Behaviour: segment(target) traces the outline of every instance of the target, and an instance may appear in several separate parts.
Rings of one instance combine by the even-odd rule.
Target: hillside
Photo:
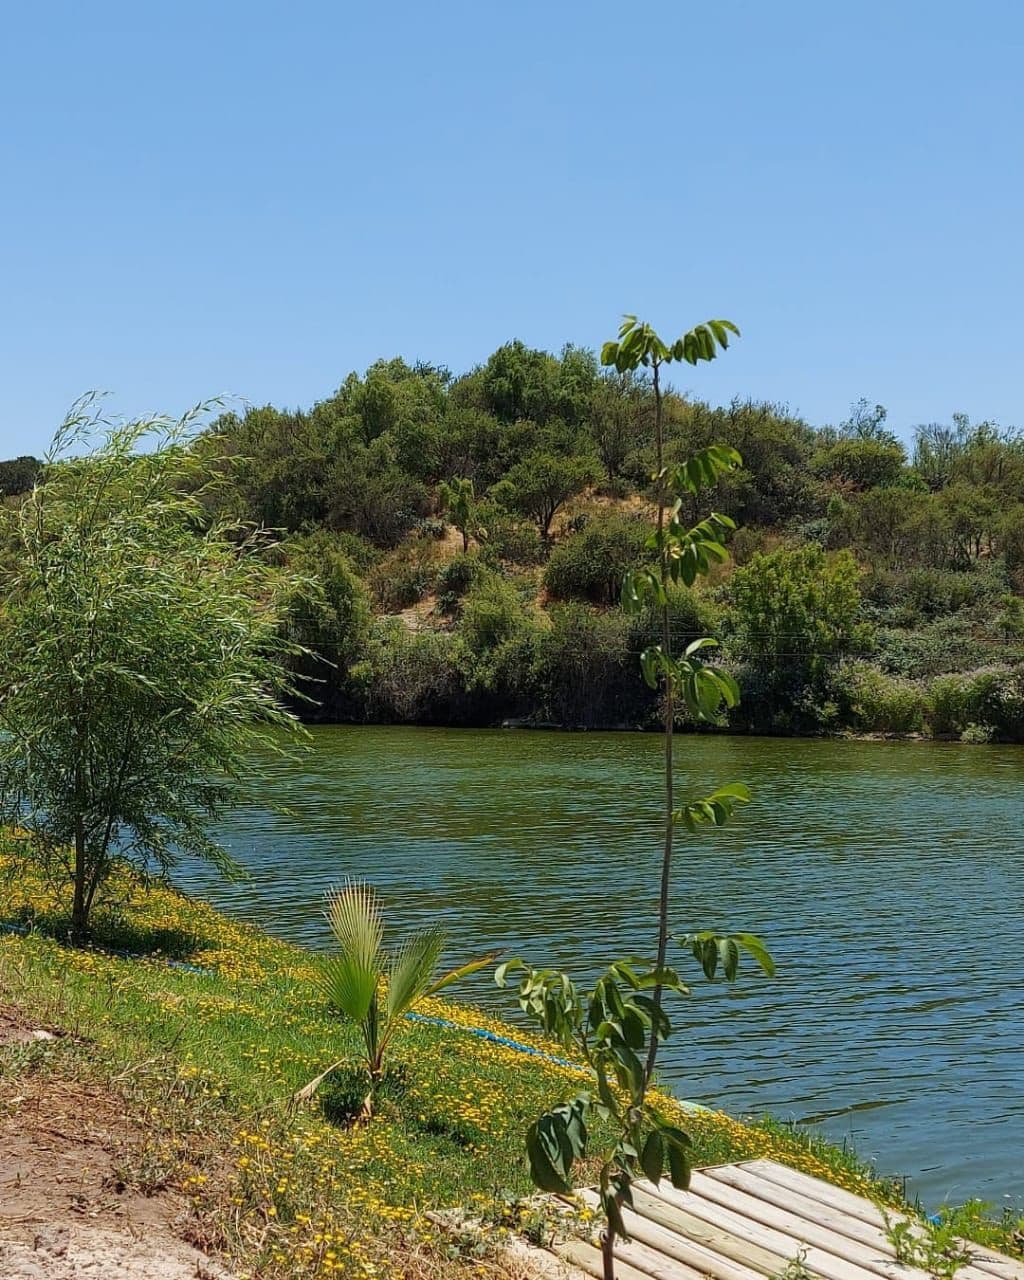
[[[623,571],[643,556],[651,509],[651,389],[645,378],[604,372],[590,352],[568,346],[556,357],[513,341],[468,374],[395,360],[379,362],[306,411],[261,407],[224,415],[196,443],[217,482],[206,498],[211,518],[228,515],[275,529],[274,552],[316,581],[295,598],[290,617],[291,636],[319,656],[301,663],[308,719],[495,725],[508,720],[579,727],[645,727],[656,720],[654,697],[638,677],[638,655],[653,636],[651,620],[626,616],[616,603]],[[715,636],[744,693],[724,728],[771,733],[894,733],[1019,742],[1024,733],[1024,436],[956,414],[950,424],[921,424],[909,452],[887,428],[885,410],[862,401],[839,426],[814,427],[777,405],[737,402],[719,408],[670,393],[666,399],[667,460],[676,461],[713,442],[735,447],[744,465],[684,514],[696,520],[714,508],[737,520],[731,562],[698,591],[679,590],[672,609],[677,637]],[[0,485],[13,502],[32,477],[31,458],[0,464]]]

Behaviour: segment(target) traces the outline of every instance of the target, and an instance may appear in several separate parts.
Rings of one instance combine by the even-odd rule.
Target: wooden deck
[[[782,1275],[790,1263],[802,1256],[807,1271],[821,1280],[929,1280],[927,1273],[897,1262],[894,1247],[887,1241],[882,1213],[872,1202],[766,1159],[709,1168],[694,1172],[689,1190],[680,1193],[663,1180],[659,1188],[643,1180],[634,1185],[635,1210],[623,1212],[632,1239],[615,1245],[617,1280],[759,1280]],[[575,1237],[534,1250],[539,1272],[551,1275],[556,1258],[569,1275],[602,1278],[601,1253],[594,1243]],[[956,1280],[1024,1280],[1024,1263],[971,1243],[971,1261],[956,1272]],[[582,1193],[589,1206],[599,1208],[595,1192]]]

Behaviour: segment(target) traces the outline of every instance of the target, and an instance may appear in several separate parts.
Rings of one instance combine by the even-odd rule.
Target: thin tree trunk
[[[615,1280],[614,1247],[616,1235],[609,1222],[601,1236],[601,1249],[604,1280]]]
[[[83,817],[80,811],[75,816],[75,832],[74,889],[71,924],[71,935],[74,942],[81,942],[86,935],[88,919],[86,842]],[[76,793],[80,789],[79,770],[76,770]]]
[[[663,856],[660,885],[657,966],[660,970],[666,965],[668,938],[669,899],[674,830],[672,815],[674,803],[674,724],[675,682],[671,675],[666,675],[665,685],[663,728],[664,734],[664,825]],[[656,464],[658,475],[658,503],[657,526],[661,546],[659,571],[662,583],[667,592],[669,577],[668,555],[663,540],[666,512],[665,484],[661,474],[664,466],[664,448],[662,402],[659,377],[659,365],[656,360],[653,365],[653,386],[655,397]],[[661,643],[663,652],[668,659],[672,656],[671,645],[670,608],[668,599],[661,608]],[[658,1039],[652,1034],[644,1075],[644,1092],[650,1083],[656,1065]],[[656,1010],[661,1008],[663,988],[659,982],[651,993]]]

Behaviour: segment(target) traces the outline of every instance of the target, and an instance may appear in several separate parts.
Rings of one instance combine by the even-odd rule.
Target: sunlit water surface
[[[978,1196],[996,1205],[1024,1203],[1024,1075],[1022,1068],[1024,954],[1022,793],[1024,750],[1015,748],[701,737],[679,739],[680,792],[696,796],[725,781],[744,780],[755,801],[728,831],[681,839],[674,880],[673,918],[679,932],[708,925],[763,933],[779,965],[774,981],[746,975],[731,989],[697,980],[677,1035],[664,1051],[664,1072],[678,1094],[742,1114],[764,1113],[816,1124],[834,1139],[848,1138],[885,1173],[908,1175],[910,1191],[929,1203]],[[352,875],[370,878],[386,897],[388,924],[402,929],[440,920],[448,931],[452,961],[491,947],[578,971],[621,954],[651,950],[659,864],[657,821],[659,740],[651,735],[327,727],[313,730],[313,749],[299,762],[261,758],[267,806],[245,810],[222,832],[225,843],[252,875],[246,884],[222,884],[204,867],[183,867],[181,885],[285,938],[318,947],[328,943],[319,905],[324,887]],[[477,978],[461,995],[511,1015],[509,997]]]

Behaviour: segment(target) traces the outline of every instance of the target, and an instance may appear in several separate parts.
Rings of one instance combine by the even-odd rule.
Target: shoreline
[[[356,1062],[356,1030],[331,1016],[314,994],[316,954],[224,917],[209,905],[157,884],[143,889],[121,874],[111,887],[112,904],[96,917],[97,939],[106,949],[69,949],[51,936],[59,921],[52,897],[31,875],[7,881],[3,914],[41,925],[26,935],[0,933],[0,1004],[52,1030],[25,1051],[0,1051],[0,1108],[28,1123],[26,1079],[63,1088],[100,1088],[125,1110],[138,1145],[125,1185],[138,1188],[158,1165],[163,1189],[179,1199],[185,1236],[239,1271],[282,1280],[340,1273],[341,1247],[365,1259],[370,1270],[345,1270],[368,1279],[409,1274],[412,1258],[432,1257],[438,1242],[424,1211],[459,1206],[485,1222],[484,1253],[528,1223],[533,1191],[524,1169],[523,1132],[540,1111],[578,1090],[587,1077],[543,1039],[461,1001],[424,1000],[396,1043],[393,1071],[378,1114],[369,1124],[354,1124],[350,1107],[362,1088],[358,1072],[345,1066],[311,1106],[296,1108],[289,1102],[295,1089],[337,1057]],[[658,1093],[659,1105],[692,1135],[695,1165],[767,1157],[899,1208],[903,1194],[850,1153],[815,1134],[772,1121],[750,1123]],[[469,1277],[478,1260],[449,1258],[437,1274]],[[12,865],[10,849],[0,856],[0,874]]]

